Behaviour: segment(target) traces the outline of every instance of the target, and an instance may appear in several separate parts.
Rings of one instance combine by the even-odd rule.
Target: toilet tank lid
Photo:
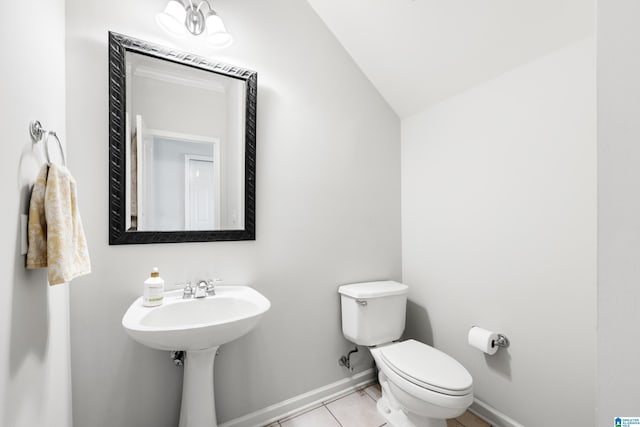
[[[408,286],[404,284],[394,281],[374,281],[372,282],[368,282],[349,284],[340,286],[338,290],[340,294],[359,299],[376,298],[397,295],[408,294]]]

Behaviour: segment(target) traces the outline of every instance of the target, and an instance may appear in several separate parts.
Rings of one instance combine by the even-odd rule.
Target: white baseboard
[[[369,369],[352,376],[327,385],[256,411],[241,417],[231,420],[219,425],[219,427],[260,427],[303,411],[322,404],[324,402],[354,391],[376,381],[376,373],[374,369]]]
[[[491,406],[475,398],[474,401],[469,410],[492,425],[492,427],[524,427],[524,426]]]

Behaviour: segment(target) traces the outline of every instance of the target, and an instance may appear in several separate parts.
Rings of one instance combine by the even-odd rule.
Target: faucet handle
[[[212,296],[216,295],[215,288],[216,284],[218,284],[222,281],[219,279],[210,280],[212,279],[208,280],[207,285],[206,292],[208,296]]]
[[[192,298],[194,294],[194,290],[192,286],[191,287],[191,282],[187,281],[184,287],[183,292],[183,299],[185,299]]]

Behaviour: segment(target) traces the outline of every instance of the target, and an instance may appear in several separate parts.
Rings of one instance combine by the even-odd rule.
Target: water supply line
[[[175,366],[180,367],[184,366],[184,361],[186,354],[186,352],[178,350],[174,351],[170,351],[170,357],[172,360]]]
[[[176,367],[183,367],[184,365],[185,360],[187,356],[187,352],[182,350],[173,350],[175,351],[170,351],[170,358]],[[218,349],[215,354],[217,357],[220,353],[220,349]]]
[[[358,347],[356,346],[353,350],[349,351],[347,355],[345,355],[341,356],[338,362],[340,366],[346,367],[350,372],[353,372],[354,368],[352,364],[350,359],[352,354],[358,352]]]

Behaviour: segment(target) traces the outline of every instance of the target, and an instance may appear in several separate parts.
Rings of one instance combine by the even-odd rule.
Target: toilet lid
[[[424,388],[437,392],[450,395],[464,395],[470,393],[472,386],[472,378],[468,371],[456,360],[444,353],[432,347],[414,340],[408,340],[381,348],[380,353],[385,362],[397,374],[409,381]]]

